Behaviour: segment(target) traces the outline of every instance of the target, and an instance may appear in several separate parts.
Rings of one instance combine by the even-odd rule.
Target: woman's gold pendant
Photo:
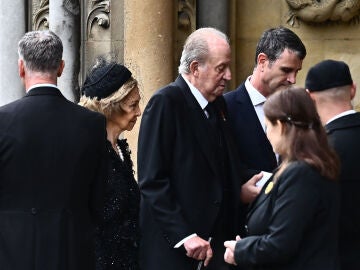
[[[269,183],[266,188],[265,190],[265,194],[271,193],[269,192],[272,190],[274,183],[273,185],[273,181],[269,182]]]

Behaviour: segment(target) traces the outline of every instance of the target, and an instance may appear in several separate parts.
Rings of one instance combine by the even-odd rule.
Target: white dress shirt
[[[207,117],[209,116],[205,108],[208,104],[209,103],[198,89],[188,81],[185,77],[181,75],[182,77],[185,81],[189,87],[191,92],[197,101]]]
[[[266,97],[262,95],[259,91],[252,86],[250,82],[250,78],[249,76],[245,82],[245,87],[249,95],[254,108],[262,127],[265,133],[265,118],[263,109],[263,105],[266,100]]]
[[[266,128],[265,127],[265,117],[264,113],[263,106],[266,100],[266,97],[261,94],[250,82],[250,75],[245,82],[245,87],[249,95],[260,123],[265,133]],[[275,153],[277,161],[278,163],[279,161],[279,154]]]
[[[52,87],[58,89],[57,85],[53,84],[47,84],[43,83],[45,84],[37,84],[33,85],[25,91],[28,92],[33,89],[39,87]]]
[[[333,121],[341,117],[352,114],[356,113],[356,111],[354,110],[349,110],[345,111],[335,116],[326,122],[326,124],[328,124]]]

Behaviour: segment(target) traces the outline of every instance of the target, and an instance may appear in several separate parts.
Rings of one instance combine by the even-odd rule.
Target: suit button
[[[31,208],[31,213],[34,215],[38,214],[37,213],[37,209],[35,208]]]

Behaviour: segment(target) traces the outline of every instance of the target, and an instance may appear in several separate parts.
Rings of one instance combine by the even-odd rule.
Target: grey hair
[[[60,65],[62,59],[63,47],[61,39],[52,31],[44,30],[46,31],[35,31],[27,32],[21,39],[18,44],[18,50],[19,58],[23,60],[26,68],[31,71],[48,73],[49,72],[56,72]]]
[[[197,61],[202,64],[206,61],[209,54],[209,47],[208,45],[209,35],[215,35],[215,36],[225,40],[229,44],[229,40],[226,34],[214,28],[208,27],[204,28],[201,28],[195,31],[187,38],[185,42],[180,60],[180,64],[177,71],[181,74],[190,74],[190,65],[193,61]]]

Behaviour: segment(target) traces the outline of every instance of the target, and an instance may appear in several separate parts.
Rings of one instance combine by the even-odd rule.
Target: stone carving
[[[91,5],[92,7],[87,19],[87,27],[88,37],[91,37],[91,30],[93,26],[94,23],[97,22],[97,25],[105,29],[109,27],[110,25],[110,20],[109,16],[110,10],[110,0],[92,0],[92,4]]]
[[[175,44],[174,63],[178,63],[181,56],[182,49],[186,39],[196,28],[196,0],[178,0],[177,11],[177,17],[175,17],[177,21],[177,26],[175,36]],[[178,74],[176,64],[173,70],[174,74]]]
[[[49,29],[49,0],[41,0],[38,8],[35,12],[34,14],[33,21],[33,29],[36,30],[42,30]]]
[[[195,29],[196,25],[195,24],[195,3],[189,3],[195,1],[179,0],[178,5],[178,27],[186,30],[190,30]]]
[[[293,26],[297,25],[299,20],[306,22],[319,23],[330,21],[346,22],[353,21],[359,23],[360,7],[360,0],[286,0],[290,10],[289,16],[287,20],[288,23]]]
[[[71,13],[73,15],[79,15],[80,11],[80,5],[79,0],[63,0],[63,3],[64,9]]]

